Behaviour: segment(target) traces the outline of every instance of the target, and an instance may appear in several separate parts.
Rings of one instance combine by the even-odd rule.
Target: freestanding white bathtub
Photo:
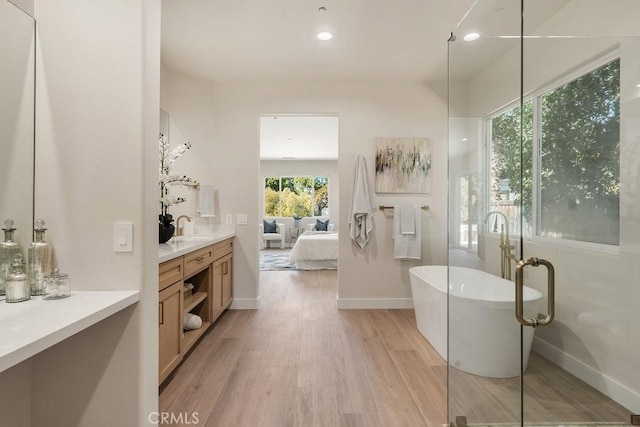
[[[465,372],[486,377],[501,378],[508,378],[520,375],[520,325],[515,317],[515,284],[511,282],[480,270],[461,267],[449,267],[449,311],[447,311],[447,266],[418,266],[409,269],[417,325],[418,329],[442,357],[447,361],[447,313],[449,313],[449,349],[450,365]],[[537,316],[541,295],[537,290],[524,286],[524,314],[527,318]],[[526,369],[534,333],[534,328],[523,327],[523,362]]]

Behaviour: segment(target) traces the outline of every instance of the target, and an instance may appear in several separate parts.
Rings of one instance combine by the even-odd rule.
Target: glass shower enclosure
[[[640,175],[640,2],[633,0],[477,0],[456,28],[449,39],[449,135],[448,348],[448,421],[457,425],[625,425],[639,423],[640,410]]]

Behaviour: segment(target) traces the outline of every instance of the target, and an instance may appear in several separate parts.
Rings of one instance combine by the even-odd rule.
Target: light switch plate
[[[237,219],[236,223],[239,225],[247,225],[247,214],[237,214]]]
[[[115,222],[113,230],[113,236],[114,252],[133,252],[133,222]]]

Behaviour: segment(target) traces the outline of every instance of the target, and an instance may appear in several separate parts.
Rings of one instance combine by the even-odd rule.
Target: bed
[[[298,237],[290,253],[290,263],[299,269],[304,270],[337,269],[338,263],[338,233],[334,232],[310,231],[306,231]]]

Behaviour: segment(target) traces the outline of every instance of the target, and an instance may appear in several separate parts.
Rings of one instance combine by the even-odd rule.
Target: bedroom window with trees
[[[538,236],[609,245],[619,245],[620,165],[620,59],[616,58],[584,72],[576,78],[564,81],[552,88],[537,94],[524,104],[522,128],[522,148],[520,138],[520,106],[514,107],[488,119],[490,170],[490,209],[504,212],[510,220],[510,229],[529,235],[534,233]],[[522,175],[520,169],[520,150],[522,150]],[[524,221],[520,229],[520,217]]]
[[[328,209],[328,197],[329,193],[328,188],[328,177],[318,177],[298,176],[296,177],[269,177],[265,178],[264,200],[265,206],[265,216],[278,217],[289,217],[298,216],[302,217],[325,216]]]

